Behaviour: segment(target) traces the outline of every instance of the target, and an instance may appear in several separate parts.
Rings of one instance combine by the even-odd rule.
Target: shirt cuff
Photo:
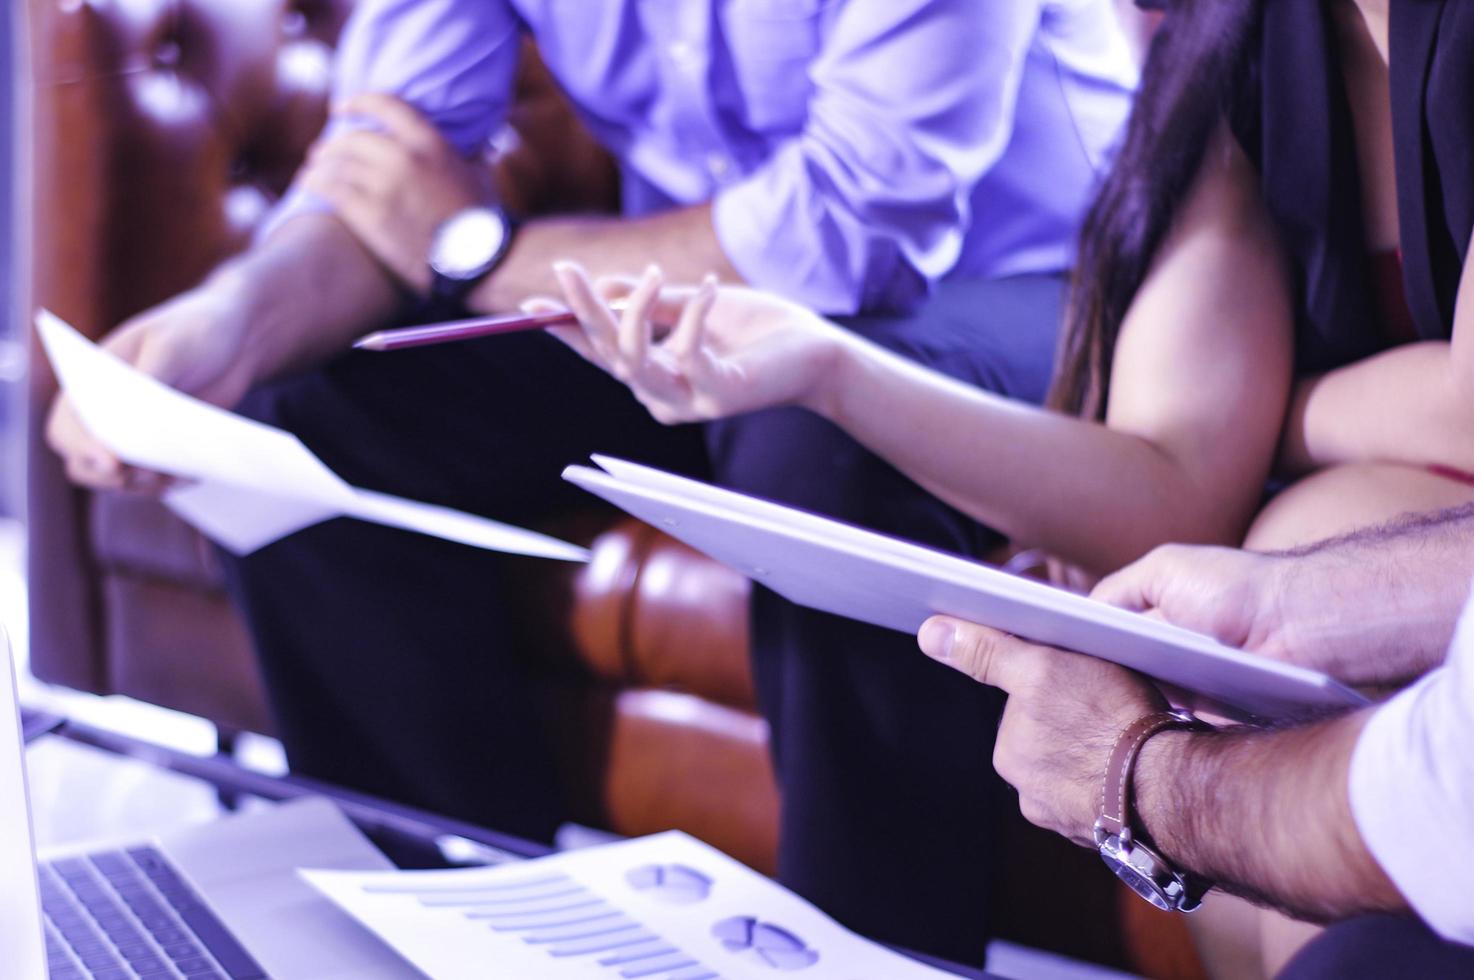
[[[1353,754],[1349,780],[1350,803],[1357,827],[1370,852],[1415,911],[1433,929],[1448,940],[1474,945],[1474,902],[1469,899],[1469,877],[1458,870],[1474,868],[1474,764],[1466,760],[1468,732],[1460,733],[1458,693],[1453,672],[1446,666],[1435,671],[1379,708],[1364,727]]]

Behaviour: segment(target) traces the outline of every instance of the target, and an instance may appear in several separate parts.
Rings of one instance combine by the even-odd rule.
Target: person
[[[549,259],[568,256],[598,271],[655,260],[672,276],[745,281],[846,318],[849,328],[939,369],[1028,401],[1043,398],[1052,360],[1062,286],[1081,212],[1128,110],[1137,70],[1108,0],[1041,0],[981,5],[965,0],[683,3],[656,14],[647,3],[539,4],[523,0],[368,0],[357,7],[339,48],[336,116],[258,244],[194,290],[122,326],[109,349],[168,382],[213,402],[242,410],[293,431],[349,482],[531,525],[583,503],[557,476],[565,464],[598,450],[715,477],[730,485],[975,554],[996,540],[982,526],[936,501],[831,427],[788,412],[671,433],[652,423],[625,391],[545,337],[524,335],[444,348],[342,358],[305,374],[393,315],[404,297],[449,290],[425,260],[455,216],[488,203],[474,155],[503,118],[521,27],[532,33],[549,68],[623,172],[621,217],[540,217],[522,222],[489,273],[449,291],[476,312],[505,310],[551,287]],[[341,521],[307,530],[228,567],[254,640],[293,769],[515,832],[546,838],[562,815],[524,664],[513,648],[502,582],[517,566],[437,542]],[[906,638],[812,614],[760,593],[753,606],[754,669],[782,786],[780,878],[852,926],[891,941],[976,963],[986,940],[989,849],[975,831],[989,822],[998,788],[982,747],[998,710],[996,696],[904,654]],[[54,411],[49,433],[75,479],[97,487],[148,483],[81,431],[64,400]],[[901,705],[927,702],[931,720],[918,726]],[[848,681],[841,692],[825,681],[842,657]],[[948,744],[946,718],[976,737]],[[495,231],[499,216],[472,211]]]
[[[1457,72],[1474,40],[1474,7],[1365,0],[1173,4],[1153,43],[1124,144],[1087,218],[1049,410],[1040,410],[909,362],[783,298],[744,288],[646,290],[617,317],[604,304],[634,290],[629,280],[594,281],[575,265],[561,265],[561,299],[580,312],[580,327],[557,332],[582,355],[629,385],[657,419],[674,424],[791,406],[838,427],[934,495],[1024,547],[1041,548],[1067,568],[1066,580],[1083,587],[1169,541],[1282,549],[1413,512],[1456,506],[1473,496],[1474,446],[1466,436],[1474,401],[1474,327],[1461,292],[1474,225],[1474,192],[1459,179],[1461,154],[1474,142]],[[1230,903],[1214,901],[1194,921],[1214,928],[1240,916]],[[1212,960],[1249,957],[1250,939],[1213,940]],[[1266,941],[1280,961],[1305,935],[1272,927]],[[1388,59],[1393,41],[1408,56]]]
[[[670,332],[693,291],[674,289],[613,315],[601,304],[633,290],[627,279],[592,285],[576,266],[561,265],[563,297],[582,313],[582,329],[558,335],[627,383],[657,417],[672,423],[733,416],[776,405],[801,406],[838,425],[933,492],[1014,539],[1043,547],[1097,577],[1168,541],[1241,542],[1252,522],[1261,536],[1308,540],[1382,515],[1466,497],[1474,451],[1463,432],[1474,394],[1474,361],[1457,298],[1462,263],[1436,228],[1446,220],[1459,243],[1474,226],[1474,200],[1410,168],[1391,171],[1391,130],[1406,131],[1423,101],[1449,96],[1399,74],[1396,112],[1387,104],[1386,24],[1375,0],[1339,0],[1325,13],[1301,3],[1260,5],[1178,6],[1159,33],[1127,141],[1087,223],[1053,406],[1067,411],[1037,411],[924,370],[826,322],[798,303],[747,289],[720,289],[688,330]],[[1379,293],[1363,271],[1376,256],[1401,248],[1411,291],[1404,304],[1396,277]],[[1355,112],[1330,62],[1343,47]],[[1291,484],[1260,508],[1270,474]],[[1438,50],[1462,43],[1463,34],[1447,30],[1437,36]],[[1407,200],[1401,233],[1392,205],[1399,194]],[[1288,163],[1329,171],[1285,174]],[[1299,144],[1344,151],[1325,158]],[[1294,88],[1298,99],[1258,98]],[[1236,102],[1227,120],[1216,109],[1224,100]],[[1307,183],[1325,194],[1307,204]],[[1305,65],[1322,70],[1302,85]],[[1388,167],[1357,166],[1361,155]],[[1408,330],[1426,339],[1399,344]],[[1348,240],[1341,228],[1368,227]]]
[[[1474,506],[1465,506],[1356,532],[1290,553],[1255,554],[1208,547],[1162,548],[1098,584],[1096,598],[1164,618],[1263,654],[1368,684],[1422,678],[1385,703],[1285,728],[1234,727],[1214,732],[1164,729],[1141,746],[1132,781],[1136,827],[1173,865],[1250,899],[1317,922],[1339,922],[1291,959],[1282,977],[1460,976],[1474,974],[1474,908],[1467,896],[1474,879],[1474,756],[1463,749],[1474,737],[1474,599],[1465,600],[1474,570]],[[1041,826],[1092,847],[1112,744],[1139,718],[1166,707],[1163,697],[1148,680],[1113,664],[1046,647],[948,617],[934,617],[920,629],[919,644],[929,656],[1009,695],[993,758],[1000,774],[1018,789],[1023,815]]]

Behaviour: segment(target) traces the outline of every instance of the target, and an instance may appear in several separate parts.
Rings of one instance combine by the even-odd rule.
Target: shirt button
[[[691,44],[683,40],[677,40],[669,44],[667,48],[667,55],[672,64],[679,68],[688,70],[694,68],[698,60],[698,52]]]
[[[725,155],[713,152],[707,155],[706,162],[707,169],[712,177],[719,181],[725,180],[732,171],[732,163]]]

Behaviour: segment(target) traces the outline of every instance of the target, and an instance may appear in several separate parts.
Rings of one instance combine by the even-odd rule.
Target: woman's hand
[[[673,424],[710,420],[775,406],[798,405],[822,411],[846,337],[841,329],[799,305],[757,290],[719,286],[711,275],[697,287],[667,288],[658,269],[652,266],[640,280],[603,280],[593,284],[582,268],[567,262],[553,266],[568,306],[579,318],[579,327],[554,328],[549,332],[627,385],[660,423]],[[525,309],[541,312],[559,307],[549,300],[533,300]]]

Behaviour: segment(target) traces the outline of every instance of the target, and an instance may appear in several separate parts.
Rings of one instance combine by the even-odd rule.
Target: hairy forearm
[[[1355,462],[1391,462],[1420,466],[1436,464],[1474,473],[1474,442],[1467,437],[1474,424],[1474,395],[1466,372],[1457,368],[1452,345],[1446,342],[1426,342],[1402,346],[1334,371],[1298,382],[1289,413],[1279,455],[1279,467],[1289,475],[1298,475],[1324,467]]]
[[[1394,521],[1289,552],[1289,559],[1275,565],[1273,588],[1284,611],[1283,644],[1299,649],[1347,650],[1351,661],[1324,666],[1333,676],[1358,677],[1382,686],[1406,683],[1442,663],[1474,576],[1474,504],[1443,511],[1405,516]]]
[[[1355,744],[1372,708],[1312,725],[1279,731],[1228,730],[1211,734],[1168,732],[1149,740],[1139,758],[1135,784],[1138,815],[1146,833],[1168,859],[1231,892],[1309,920],[1325,921],[1363,913],[1407,910],[1406,902],[1366,848],[1355,825],[1349,797],[1348,774]]]
[[[1165,541],[1237,544],[1253,509],[1251,495],[1215,487],[1198,487],[1172,457],[1144,438],[1007,399],[944,377],[865,342],[852,339],[837,354],[833,378],[811,406],[937,496],[1016,541],[1044,549],[1070,563],[1096,573],[1112,572]]]
[[[1169,857],[1228,891],[1311,918],[1328,918],[1355,911],[1367,889],[1364,847],[1361,859],[1346,787],[1351,753],[1360,718],[1277,732],[1233,731],[1210,735],[1167,735],[1146,747],[1135,782],[1142,828]]]
[[[266,241],[221,267],[210,279],[207,287],[225,290],[248,314],[249,329],[243,340],[242,356],[251,360],[253,378],[259,383],[306,367],[342,352],[353,339],[391,318],[401,300],[389,276],[339,220],[328,214],[305,214],[288,221]]]
[[[708,273],[715,273],[723,282],[739,283],[743,280],[724,252],[712,224],[710,205],[699,205],[640,218],[562,217],[534,220],[521,228],[503,264],[473,293],[469,304],[476,310],[489,313],[513,310],[530,296],[558,294],[559,288],[552,272],[552,263],[562,260],[573,260],[594,275],[637,275],[651,262],[661,267],[668,282],[695,283]]]

